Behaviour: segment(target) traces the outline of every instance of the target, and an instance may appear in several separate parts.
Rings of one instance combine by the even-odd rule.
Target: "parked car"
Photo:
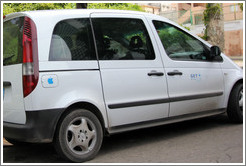
[[[53,142],[58,153],[63,157],[73,162],[83,162],[94,158],[100,149],[104,136],[126,131],[166,124],[221,114],[227,112],[229,119],[234,122],[243,123],[243,71],[219,50],[218,46],[212,46],[205,41],[178,25],[167,19],[159,16],[140,12],[109,10],[50,10],[48,11],[35,11],[21,12],[8,15],[4,18],[3,29],[3,135],[10,143],[17,144],[22,142],[41,143],[48,143]]]

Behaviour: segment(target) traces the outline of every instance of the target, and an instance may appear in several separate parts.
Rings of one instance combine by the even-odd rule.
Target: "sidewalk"
[[[11,146],[13,144],[11,144],[4,139],[6,138],[3,138],[3,146]]]

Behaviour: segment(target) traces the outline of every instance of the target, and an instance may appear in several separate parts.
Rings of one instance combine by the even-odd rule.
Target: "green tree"
[[[206,5],[206,9],[204,12],[204,18],[205,32],[204,39],[209,41],[212,45],[218,45],[223,52],[224,48],[224,41],[225,43],[224,36],[224,20],[222,4],[220,3],[207,3]]]
[[[238,4],[240,7],[241,11],[243,11],[243,3],[238,3]]]
[[[11,13],[24,11],[39,10],[59,9],[74,9],[77,7],[75,6],[80,7],[80,5],[75,3],[4,3],[3,6],[3,15],[6,15]],[[143,11],[141,7],[135,4],[129,3],[88,3],[87,6],[88,9],[111,9],[128,10]]]
[[[89,9],[111,9],[126,10],[142,11],[144,11],[140,6],[135,4],[129,3],[89,3],[88,6]]]
[[[6,15],[11,13],[24,11],[39,10],[59,9],[70,9],[75,8],[75,4],[73,3],[4,3],[3,6],[3,15]]]

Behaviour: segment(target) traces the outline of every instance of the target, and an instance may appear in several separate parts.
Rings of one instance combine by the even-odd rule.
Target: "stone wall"
[[[244,34],[243,33],[243,25],[244,21],[242,20],[238,20],[234,21],[224,22],[224,43],[225,41],[224,48],[224,53],[229,56],[242,56],[243,54],[243,38]],[[203,36],[205,26],[201,24],[202,25],[195,25],[190,27],[192,33],[197,35],[199,36]]]
[[[224,32],[225,38],[225,42],[224,53],[229,56],[242,56],[243,54],[243,29],[239,30],[227,31]]]

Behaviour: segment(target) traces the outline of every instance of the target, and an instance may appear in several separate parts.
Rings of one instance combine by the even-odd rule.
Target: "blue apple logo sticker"
[[[48,78],[48,84],[53,84],[53,78]]]

